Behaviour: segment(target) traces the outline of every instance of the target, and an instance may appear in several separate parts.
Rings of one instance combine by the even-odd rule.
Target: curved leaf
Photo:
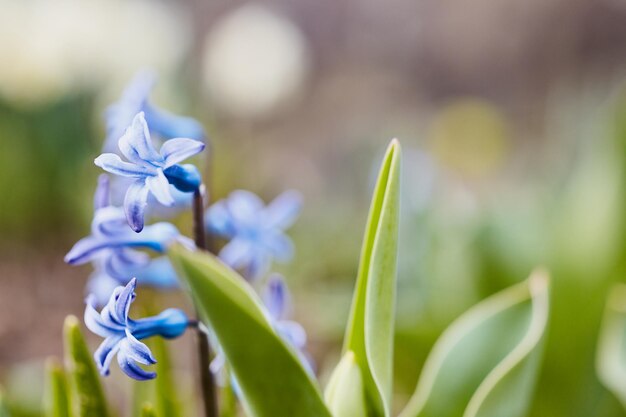
[[[48,380],[47,381],[46,395],[44,408],[46,417],[71,417],[69,394],[65,372],[61,364],[56,360],[52,358],[46,362],[46,368]]]
[[[244,279],[214,256],[205,252],[192,252],[179,246],[171,249],[169,255],[181,276],[189,285],[191,292],[205,320],[210,326],[220,344],[229,366],[239,385],[244,406],[252,417],[296,416],[301,417],[331,417],[314,382],[294,351],[276,332],[268,319],[268,315],[254,291]]]
[[[596,368],[598,376],[601,382],[618,398],[622,405],[626,408],[626,294],[626,284],[616,284],[610,292],[606,307],[599,339],[596,361]]]
[[[89,350],[82,333],[78,319],[74,316],[68,316],[65,320],[64,328],[65,342],[66,367],[68,372],[72,394],[72,402],[76,408],[75,416],[80,417],[107,417],[108,413],[106,401],[94,360]]]
[[[393,340],[395,308],[397,243],[399,212],[401,151],[399,142],[394,139],[389,145],[381,167],[371,204],[362,248],[356,286],[344,343],[344,354],[351,350],[361,370],[370,411],[375,415],[389,416],[391,407],[392,385]]]
[[[427,360],[415,393],[400,417],[520,417],[525,415],[529,405],[539,365],[549,309],[548,275],[539,271],[532,274],[528,280],[492,296],[471,309],[451,325],[437,342]]]

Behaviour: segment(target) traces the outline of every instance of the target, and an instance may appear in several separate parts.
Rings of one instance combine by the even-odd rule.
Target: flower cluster
[[[189,118],[171,115],[151,105],[147,99],[155,79],[144,72],[134,80],[124,93],[120,101],[107,110],[107,137],[102,154],[95,159],[94,163],[108,173],[100,176],[94,198],[94,213],[90,235],[78,241],[65,257],[66,262],[73,265],[91,263],[94,269],[88,283],[89,294],[86,300],[85,323],[90,330],[105,339],[94,355],[101,374],[108,375],[112,359],[116,356],[121,369],[132,378],[142,380],[154,378],[155,374],[139,367],[157,362],[147,346],[139,340],[154,336],[170,338],[181,336],[191,323],[181,310],[169,309],[156,316],[133,320],[128,317],[130,305],[134,299],[136,285],[151,285],[161,289],[178,287],[177,276],[164,253],[175,242],[191,247],[196,245],[169,222],[149,223],[149,213],[154,214],[154,207],[173,206],[181,194],[201,196],[202,180],[200,172],[194,165],[180,163],[204,150],[204,133],[199,123]],[[273,261],[286,262],[293,256],[293,244],[284,231],[293,224],[299,213],[302,202],[298,192],[286,191],[267,206],[257,195],[239,189],[206,210],[206,221],[197,228],[226,239],[219,256],[224,262],[243,273],[247,280],[259,280],[269,273]],[[270,320],[280,335],[298,351],[305,363],[311,363],[305,351],[306,333],[299,324],[288,319],[289,297],[283,278],[275,274],[268,277],[263,295]],[[113,197],[116,191],[125,195],[120,202]],[[222,361],[224,357],[218,356],[212,367]],[[103,305],[101,313],[95,309]],[[157,151],[155,138],[160,145]]]

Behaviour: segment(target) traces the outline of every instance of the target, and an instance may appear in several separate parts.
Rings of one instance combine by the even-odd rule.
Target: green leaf
[[[616,284],[611,290],[608,299],[602,324],[597,352],[596,363],[596,367],[598,376],[603,385],[616,396],[626,410],[626,351],[623,349],[626,344],[626,284]]]
[[[415,393],[400,417],[524,417],[530,403],[540,362],[549,309],[548,278],[544,272],[537,271],[526,281],[496,294],[472,308],[450,326],[436,343],[426,362]]]
[[[334,417],[343,417],[368,416],[368,407],[366,402],[365,393],[361,371],[357,363],[353,351],[348,351],[341,360],[328,384],[325,394],[325,400],[333,416]]]
[[[224,353],[230,369],[237,380],[242,394],[242,402],[249,415],[256,417],[296,416],[301,417],[331,417],[312,378],[298,358],[296,353],[276,332],[268,319],[268,315],[251,287],[244,279],[214,256],[205,252],[191,252],[178,245],[170,250],[169,255],[181,278],[186,281],[205,321],[213,331]]]
[[[55,358],[51,358],[46,362],[47,380],[47,385],[44,408],[46,417],[70,417],[71,413],[69,391],[65,372],[61,364]]]
[[[65,321],[64,329],[65,341],[65,346],[66,368],[68,372],[72,394],[72,402],[76,408],[74,415],[81,417],[107,417],[108,413],[106,401],[94,360],[89,350],[81,330],[78,319],[74,316],[68,316]]]
[[[374,415],[389,416],[391,407],[392,385],[393,339],[395,310],[397,242],[399,213],[401,148],[398,141],[394,139],[389,145],[381,167],[370,208],[361,254],[356,286],[344,343],[344,354],[351,350],[361,370],[369,407]]]

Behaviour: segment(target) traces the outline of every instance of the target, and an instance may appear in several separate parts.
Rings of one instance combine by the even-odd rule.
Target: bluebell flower
[[[151,104],[148,100],[156,80],[155,74],[146,70],[138,73],[124,91],[120,100],[109,107],[105,114],[107,135],[103,149],[104,152],[116,152],[118,141],[132,121],[136,114],[144,112],[152,133],[163,139],[168,139],[176,137],[184,137],[199,140],[203,140],[205,136],[204,131],[200,123],[193,118],[174,115]]]
[[[147,203],[148,195],[152,194],[158,202],[166,206],[172,206],[175,201],[170,191],[170,183],[183,192],[191,192],[197,190],[201,183],[201,175],[194,165],[179,165],[178,163],[202,151],[205,147],[204,143],[189,138],[176,138],[166,141],[158,151],[154,148],[145,118],[144,113],[138,113],[118,143],[119,149],[127,161],[123,161],[118,154],[110,153],[104,153],[95,159],[96,165],[113,174],[134,179],[126,191],[124,202],[124,207],[128,223],[135,232],[139,232],[143,229],[145,208]]]
[[[180,241],[189,246],[194,246],[190,240],[180,235],[174,227],[165,223],[158,224],[155,230],[151,226],[139,235],[129,230],[123,209],[110,206],[109,179],[105,173],[98,178],[98,185],[94,194],[94,219],[92,225],[92,236],[84,239],[75,246],[66,257],[66,261],[73,264],[79,264],[91,261],[94,271],[90,276],[87,286],[90,293],[94,294],[99,305],[103,305],[107,300],[113,288],[127,281],[129,276],[136,276],[140,285],[147,285],[165,289],[178,288],[178,279],[167,257],[150,258],[147,254],[134,249],[145,247],[162,252],[171,242]],[[158,241],[142,245],[139,238],[151,238]],[[130,241],[127,245],[123,242],[125,238]]]
[[[193,248],[193,242],[180,234],[176,227],[169,223],[163,222],[148,226],[140,233],[135,233],[128,227],[123,210],[117,207],[109,206],[98,209],[95,213],[91,228],[91,235],[78,241],[65,256],[65,262],[74,265],[78,265],[100,259],[106,259],[104,267],[112,276],[120,276],[119,271],[126,271],[127,265],[147,265],[150,259],[148,255],[133,249],[139,248],[152,250],[163,254],[172,243],[179,242]]]
[[[218,201],[208,209],[206,216],[206,225],[210,232],[231,240],[220,252],[219,257],[230,266],[243,272],[245,277],[252,280],[261,276],[269,270],[273,259],[282,262],[288,261],[293,255],[293,244],[289,237],[285,234],[285,230],[293,224],[299,213],[302,201],[300,194],[294,191],[286,191],[266,206],[259,197],[248,191],[239,190],[231,193],[227,199]]]
[[[104,376],[109,375],[111,362],[116,355],[118,363],[123,372],[133,379],[140,380],[152,379],[156,377],[156,373],[144,370],[138,364],[147,365],[155,364],[156,360],[147,346],[139,340],[155,336],[160,336],[166,338],[175,338],[183,334],[190,322],[185,313],[178,309],[168,309],[155,316],[134,320],[129,317],[129,308],[135,297],[136,278],[134,278],[125,286],[120,286],[115,288],[106,306],[98,314],[93,302],[93,297],[87,297],[84,318],[86,326],[94,333],[105,339],[96,351],[94,357],[100,373]]]
[[[307,336],[303,327],[298,323],[289,319],[290,311],[290,295],[286,285],[282,276],[278,274],[274,274],[269,277],[263,293],[263,300],[269,314],[270,321],[274,324],[276,331],[299,352],[304,353],[307,340]]]

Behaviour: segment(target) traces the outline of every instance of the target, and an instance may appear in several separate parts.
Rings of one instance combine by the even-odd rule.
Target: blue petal
[[[140,232],[144,226],[144,214],[149,190],[144,180],[138,180],[130,185],[126,193],[124,203],[124,207],[128,223],[135,232]]]
[[[135,117],[133,121],[119,141],[119,147],[121,152],[130,162],[147,168],[154,167],[161,167],[163,163],[163,159],[153,146],[148,127],[143,112],[139,112]]]
[[[294,223],[298,216],[302,206],[302,197],[300,193],[296,191],[291,190],[283,193],[273,200],[265,209],[264,215],[266,228],[274,228],[285,229],[289,227]]]
[[[131,123],[135,115],[146,107],[148,96],[153,87],[156,80],[154,73],[147,71],[140,71],[133,79],[124,91],[119,101],[107,108],[105,113],[107,132],[107,137],[104,146],[105,151],[110,152],[114,152],[118,149],[117,145],[120,138]]]
[[[269,313],[273,320],[282,320],[286,315],[289,296],[287,288],[283,278],[278,274],[273,274],[268,280],[263,295],[263,299]]]
[[[253,281],[261,277],[266,274],[269,270],[271,265],[271,258],[265,250],[257,248],[253,253],[250,260],[245,267],[244,274],[245,278],[249,280]]]
[[[127,248],[123,248],[112,251],[110,255],[105,258],[104,265],[105,271],[112,277],[118,280],[126,280],[129,276],[133,276],[135,271],[149,264],[150,258],[147,254]]]
[[[281,335],[286,340],[299,350],[303,349],[306,345],[307,337],[306,333],[303,327],[298,323],[294,321],[281,321],[276,324],[278,330]]]
[[[243,190],[236,190],[229,195],[226,203],[233,220],[235,227],[249,227],[258,225],[264,205],[263,201],[256,194]]]
[[[161,204],[169,207],[173,205],[175,201],[173,197],[170,192],[170,187],[169,183],[162,170],[163,169],[157,169],[156,176],[151,176],[146,178],[146,184],[148,188],[157,200]]]
[[[123,372],[127,375],[132,378],[140,381],[152,379],[156,378],[156,373],[143,370],[140,366],[135,363],[132,358],[128,357],[124,351],[120,350],[117,356],[117,360],[120,367]]]
[[[206,221],[205,219],[206,226],[211,232],[224,237],[232,237],[234,233],[234,228],[232,222],[232,217],[229,211],[225,200],[220,200],[211,206],[206,212]]]
[[[185,331],[189,325],[189,320],[184,312],[179,309],[171,308],[163,311],[159,315],[135,320],[131,324],[131,330],[135,337],[141,339],[158,335],[167,338],[175,338],[181,336]]]
[[[106,376],[110,373],[110,364],[113,358],[120,348],[120,343],[123,339],[123,335],[117,335],[115,336],[107,337],[100,345],[94,354],[94,358],[96,362],[99,371],[101,375]]]
[[[124,354],[131,359],[142,364],[147,365],[155,364],[157,361],[153,356],[149,348],[143,343],[136,339],[128,329],[125,330],[126,338],[122,341],[120,349],[124,352]]]
[[[114,316],[116,320],[122,323],[126,323],[128,319],[128,315],[131,303],[134,299],[135,295],[136,282],[136,278],[132,278],[129,282],[120,293],[118,297],[115,304]]]
[[[136,236],[136,244],[131,243],[132,246],[140,246],[147,247],[155,251],[163,253],[173,243],[179,241],[182,237],[176,227],[170,223],[166,222],[159,222],[146,227],[144,231]]]
[[[98,209],[95,213],[91,226],[92,235],[102,237],[114,237],[128,232],[128,226],[124,210],[118,207],[109,206]]]
[[[96,190],[94,194],[94,210],[97,210],[101,208],[106,207],[110,205],[110,196],[109,192],[110,188],[109,179],[108,175],[104,174],[101,174],[98,179],[98,184]]]
[[[163,257],[153,259],[146,267],[140,269],[134,274],[138,280],[138,284],[144,286],[151,286],[163,289],[170,289],[179,288],[179,282],[176,274],[168,258]]]
[[[290,260],[293,256],[294,251],[294,247],[291,239],[282,233],[278,232],[274,233],[268,232],[264,240],[264,246],[270,250],[272,255],[280,262],[286,262]]]
[[[95,309],[96,300],[94,295],[90,294],[86,300],[86,307],[84,315],[84,321],[87,328],[92,332],[104,338],[115,335],[117,335],[124,329],[123,326],[117,325],[113,325],[109,323],[105,323],[99,313]]]
[[[165,169],[164,173],[170,184],[180,191],[187,192],[189,193],[198,190],[202,182],[202,177],[198,169],[193,164],[176,164]]]
[[[220,259],[233,268],[237,269],[244,266],[250,262],[254,253],[254,247],[248,240],[236,238],[223,247],[219,254]]]
[[[160,154],[164,159],[166,168],[181,162],[188,158],[201,152],[205,148],[205,144],[197,140],[185,138],[175,138],[167,141],[163,144],[160,150]]]
[[[193,118],[175,115],[171,113],[162,110],[150,104],[146,104],[144,108],[146,113],[146,118],[149,124],[151,130],[163,138],[183,137],[198,140],[203,140],[205,136],[204,130],[201,124]]]
[[[116,175],[135,178],[143,178],[148,175],[152,175],[154,171],[153,168],[141,166],[136,164],[122,161],[120,157],[116,154],[110,153],[103,153],[94,160],[95,165],[99,166],[106,171]]]
[[[83,264],[93,259],[99,251],[107,247],[106,241],[90,236],[78,241],[65,256],[64,261],[71,265],[78,265]]]

